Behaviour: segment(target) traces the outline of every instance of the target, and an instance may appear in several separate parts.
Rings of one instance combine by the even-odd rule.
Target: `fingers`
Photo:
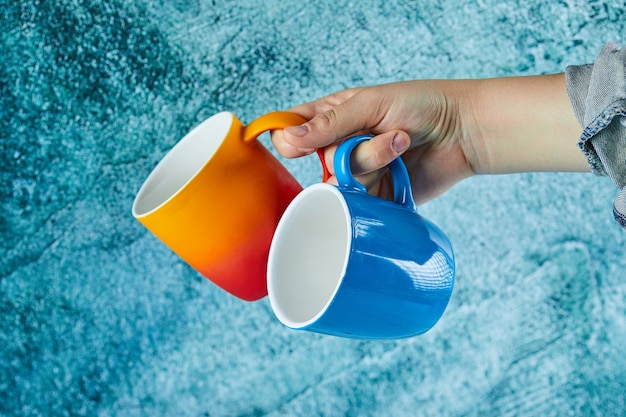
[[[363,89],[353,94],[343,101],[335,95],[330,96],[317,106],[319,110],[312,119],[301,125],[288,128],[284,130],[283,135],[284,141],[297,148],[310,149],[324,147],[340,139],[360,131],[374,127],[383,116],[376,114],[380,109],[377,104],[378,100],[370,94],[365,94],[370,97],[364,97]],[[333,102],[339,102],[332,106]]]
[[[385,113],[384,106],[379,105],[384,97],[369,89],[362,88],[345,90],[306,104],[289,109],[310,120],[301,125],[286,128],[280,133],[273,134],[273,142],[279,153],[287,157],[296,157],[312,153],[315,149],[324,147],[338,140],[354,134],[360,131],[373,130],[383,117]]]
[[[351,154],[351,168],[353,176],[360,182],[368,188],[379,180],[384,173],[387,166],[404,152],[409,149],[411,141],[409,135],[403,131],[395,130],[378,135],[369,140],[358,145]],[[324,161],[331,174],[334,175],[334,157],[337,145],[331,145],[326,148],[324,154]],[[336,179],[332,178],[329,182],[336,184]]]
[[[316,121],[316,116],[328,112],[333,112],[334,107],[338,106],[352,98],[361,88],[354,88],[341,91],[308,103],[293,107],[287,110],[299,114],[310,121],[300,126],[291,127],[284,130],[272,132],[271,139],[277,151],[285,157],[292,158],[307,155],[311,153],[318,148],[325,147],[338,138],[328,139],[328,135],[322,135],[321,139],[318,135],[309,135],[310,128],[319,124],[319,117]]]
[[[383,175],[385,167],[410,147],[411,139],[405,131],[397,130],[382,132],[379,125],[387,113],[389,106],[385,104],[389,94],[383,94],[375,88],[362,88],[342,91],[309,103],[298,106],[289,110],[301,115],[309,120],[301,125],[289,127],[281,131],[272,132],[272,140],[277,151],[285,157],[292,158],[310,154],[319,148],[325,148],[324,156],[326,164],[332,174],[334,173],[333,164],[334,152],[338,143],[345,138],[360,133],[367,133],[375,135],[372,139],[357,146],[351,156],[351,164],[353,175],[367,187],[369,183],[375,183]]]
[[[354,175],[361,175],[370,173],[384,168],[408,149],[411,143],[410,137],[405,131],[395,130],[378,135],[356,147],[351,156],[351,166]]]

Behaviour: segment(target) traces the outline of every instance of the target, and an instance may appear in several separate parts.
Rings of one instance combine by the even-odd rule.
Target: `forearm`
[[[473,145],[479,161],[473,169],[479,174],[494,174],[539,171],[568,171],[589,172],[588,162],[577,146],[582,130],[576,118],[566,92],[565,78],[563,74],[539,76],[500,78],[468,81],[468,96],[472,97],[468,109],[472,114],[470,125],[464,127],[473,138]]]

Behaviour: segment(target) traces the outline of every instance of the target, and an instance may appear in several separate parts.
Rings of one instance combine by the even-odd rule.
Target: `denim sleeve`
[[[603,47],[594,64],[567,67],[565,71],[568,95],[577,118],[584,129],[578,145],[586,156],[592,171],[596,174],[610,177],[616,185],[621,190],[614,203],[613,210],[616,220],[622,227],[626,228],[626,49],[610,42]]]

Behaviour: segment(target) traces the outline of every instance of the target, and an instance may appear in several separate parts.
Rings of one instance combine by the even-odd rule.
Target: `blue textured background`
[[[592,61],[604,41],[626,42],[625,1],[504,1],[500,0],[386,1],[172,1],[0,0],[0,236],[0,416],[116,415],[125,416],[227,416],[248,415],[401,416],[626,415],[626,234],[612,221],[611,204],[616,191],[608,179],[581,174],[531,174],[469,179],[420,210],[447,231],[455,246],[459,273],[452,301],[441,322],[428,334],[407,340],[383,342],[353,341],[287,330],[274,318],[267,300],[246,304],[222,292],[181,262],[132,218],[129,209],[140,184],[164,153],[193,126],[219,110],[233,110],[245,123],[265,112],[288,107],[346,87],[417,78],[452,78],[534,74],[562,71],[566,65]],[[318,180],[321,171],[314,158],[284,162],[305,186]]]

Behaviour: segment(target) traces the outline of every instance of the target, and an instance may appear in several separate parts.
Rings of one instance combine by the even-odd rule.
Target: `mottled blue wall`
[[[176,1],[0,0],[0,416],[114,415],[127,416],[235,416],[239,415],[410,416],[624,415],[626,411],[626,234],[612,221],[611,204],[616,191],[608,179],[581,174],[531,174],[469,179],[420,210],[446,230],[455,245],[458,271],[455,293],[443,320],[428,334],[407,340],[383,342],[352,341],[288,330],[276,320],[266,300],[247,304],[224,293],[189,268],[132,218],[129,207],[142,181],[167,150],[193,126],[217,111],[231,110],[246,122],[265,112],[288,107],[346,87],[416,78],[452,78],[534,74],[562,71],[567,65],[592,61],[603,42],[626,42],[625,1],[510,1],[492,0],[386,1]],[[319,180],[318,162],[309,158],[285,163],[305,186]]]

